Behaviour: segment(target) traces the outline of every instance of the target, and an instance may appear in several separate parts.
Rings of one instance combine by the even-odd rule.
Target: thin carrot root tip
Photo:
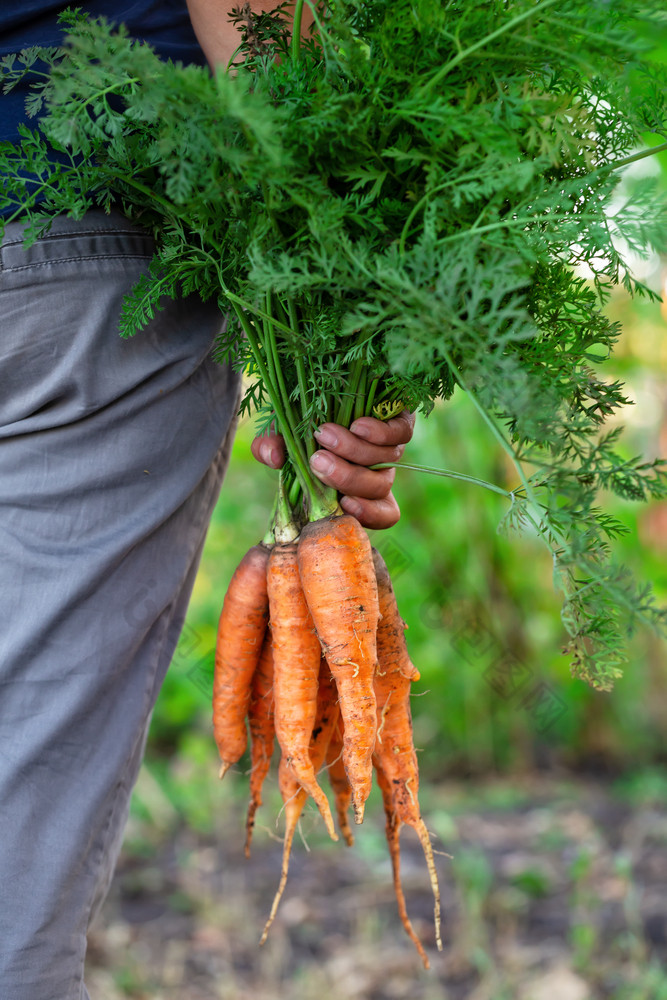
[[[232,766],[232,762],[222,762],[219,772],[219,780],[222,780],[226,774]]]
[[[250,858],[250,850],[252,837],[254,829],[255,817],[255,813],[259,803],[251,802],[248,809],[246,824],[246,839],[244,847],[244,853],[246,858]]]
[[[423,946],[416,933],[408,916],[406,903],[401,882],[400,867],[400,848],[399,837],[402,823],[394,810],[391,787],[388,779],[382,768],[381,764],[376,760],[376,768],[378,783],[382,794],[386,820],[385,831],[392,867],[393,881],[399,917],[407,934],[412,941],[426,969],[430,969],[430,964]]]
[[[420,839],[427,864],[434,901],[434,918],[436,943],[438,951],[442,951],[443,947],[441,935],[440,893],[431,840],[425,825],[421,819],[414,827]]]
[[[354,844],[354,835],[353,835],[347,818],[339,820],[340,830],[344,840],[347,846],[352,847]]]
[[[328,834],[333,841],[338,841],[338,835],[335,829],[334,822],[329,803],[326,796],[316,783],[314,790],[310,788],[308,790],[315,802],[325,823]]]
[[[260,947],[266,942],[270,928],[275,918],[287,881],[291,848],[296,827],[296,820],[293,825],[286,832],[283,850],[283,856],[280,882],[273,901],[271,910],[259,942]]]
[[[352,832],[347,814],[347,810],[343,811],[339,810],[337,815],[338,819],[338,824],[340,832],[347,846],[354,846],[354,837]]]
[[[354,811],[355,822],[358,826],[363,822],[365,807],[365,803],[354,803]]]
[[[296,766],[297,762],[293,761],[292,766],[297,779],[303,788],[313,799],[324,821],[328,833],[332,840],[337,841],[338,837],[335,829],[333,817],[327,797],[316,781],[312,764],[309,769]]]
[[[331,839],[336,842],[339,840],[338,834],[336,833],[335,829],[329,822],[325,820],[327,831]]]

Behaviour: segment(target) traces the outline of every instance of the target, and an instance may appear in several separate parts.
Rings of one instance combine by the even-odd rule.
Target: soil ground
[[[324,841],[316,814],[310,813],[303,822],[304,841],[295,841],[287,888],[266,946],[257,946],[278,880],[281,852],[279,830],[265,817],[278,815],[279,806],[270,795],[259,820],[250,860],[243,857],[243,807],[228,811],[214,831],[196,832],[176,822],[156,836],[138,838],[132,827],[107,904],[91,935],[86,979],[92,1000],[279,1000],[667,1000],[667,783],[664,778],[616,782],[538,775],[515,780],[449,783],[430,789],[421,809],[434,841],[442,894],[444,948],[440,954],[434,948],[433,904],[421,848],[411,829],[402,831],[402,876],[409,914],[431,960],[430,972],[425,969],[397,919],[380,805],[374,800],[352,848]]]

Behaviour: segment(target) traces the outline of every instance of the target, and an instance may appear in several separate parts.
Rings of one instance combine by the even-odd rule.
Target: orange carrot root
[[[317,804],[332,839],[338,840],[328,800],[318,783],[309,748],[316,717],[321,654],[321,650],[303,592],[298,572],[296,543],[276,545],[272,551],[267,572],[274,666],[275,732],[283,755],[299,782]]]
[[[401,823],[393,809],[391,797],[391,789],[382,769],[376,764],[376,772],[378,783],[382,793],[386,819],[385,832],[392,865],[393,881],[399,916],[406,932],[414,944],[426,969],[430,969],[430,963],[422,944],[414,929],[407,913],[407,908],[400,877],[400,851],[399,838]]]
[[[398,671],[402,677],[409,681],[419,680],[420,674],[416,667],[412,664],[407,648],[405,637],[406,625],[399,612],[389,572],[380,554],[376,549],[372,549],[372,553],[377,582],[380,617],[376,639],[377,643],[378,661],[382,670],[391,672]]]
[[[342,755],[343,751],[343,737],[341,724],[339,720],[332,737],[327,754],[327,768],[332,789],[334,793],[336,810],[339,829],[347,845],[353,847],[354,839],[348,817],[348,812],[351,802],[352,793],[345,769]]]
[[[259,659],[268,620],[268,602],[266,577],[269,549],[260,544],[252,547],[245,555],[234,573],[224,600],[217,633],[213,697],[213,729],[221,760],[220,778],[242,757],[247,745],[246,715],[250,698],[251,681]]]
[[[308,797],[305,789],[301,786],[290,765],[282,758],[279,767],[279,786],[284,805],[286,824],[282,861],[280,882],[272,904],[271,910],[260,940],[260,945],[265,943],[270,928],[274,920],[286,885],[292,844],[299,820]],[[339,719],[339,711],[336,688],[327,664],[322,659],[319,680],[316,717],[309,748],[312,764],[315,771],[319,771],[325,761],[330,741]]]
[[[379,613],[376,581],[368,536],[355,518],[344,514],[305,525],[298,542],[298,562],[303,589],[323,650],[336,681],[344,726],[343,759],[351,788],[356,823],[361,822],[372,782],[372,758],[377,726],[373,680],[376,664],[376,633]]]
[[[250,847],[255,819],[255,814],[262,802],[261,792],[264,781],[269,770],[273,751],[274,741],[273,657],[271,632],[267,629],[258,665],[252,679],[248,716],[251,745],[250,798],[247,814],[245,852],[246,857],[250,857]]]
[[[422,847],[427,865],[434,902],[434,919],[436,946],[439,951],[443,950],[441,934],[441,905],[440,892],[431,840],[427,829],[422,819],[411,824],[418,834]]]
[[[307,798],[307,794],[292,775],[284,777],[281,783],[281,791],[283,796],[292,794],[285,802],[286,827],[283,848],[280,882],[272,903],[271,911],[265,925],[259,942],[260,946],[266,942],[270,928],[275,918],[287,881],[291,849],[298,822]],[[284,760],[281,760],[280,770],[283,769]]]
[[[418,834],[425,856],[434,899],[434,919],[437,948],[442,951],[440,907],[440,894],[431,841],[420,814],[418,799],[419,776],[416,753],[413,742],[410,703],[410,684],[417,673],[410,661],[405,642],[403,623],[398,612],[388,572],[379,553],[374,553],[381,616],[377,636],[377,645],[379,666],[374,680],[377,705],[379,738],[376,745],[374,759],[378,775],[382,772],[391,796],[391,807],[397,822],[412,826]]]
[[[375,768],[384,803],[387,839],[399,918],[427,969],[430,962],[408,916],[400,869],[400,829],[407,824],[417,832],[424,854],[433,895],[436,945],[442,951],[440,894],[432,844],[418,804],[419,776],[412,732],[410,686],[420,676],[408,655],[405,633],[386,566],[356,519],[344,514],[306,525],[297,542],[275,545],[270,552],[262,545],[249,550],[235,573],[224,602],[219,624],[214,687],[214,730],[221,757],[220,778],[243,755],[247,741],[245,718],[247,714],[251,738],[250,800],[247,814],[245,852],[249,857],[254,824],[276,737],[282,750],[278,778],[286,820],[279,884],[259,943],[264,945],[284,894],[295,833],[309,795],[313,798],[333,840],[337,839],[329,802],[317,779],[326,761],[340,831],[348,846],[354,842],[348,814],[352,803],[356,823],[361,823]]]

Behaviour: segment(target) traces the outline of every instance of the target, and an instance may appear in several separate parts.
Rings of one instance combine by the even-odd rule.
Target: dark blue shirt
[[[191,25],[185,0],[89,0],[80,4],[84,11],[94,17],[103,16],[113,24],[124,23],[132,36],[149,43],[161,58],[190,63],[204,64],[205,58],[198,44]],[[58,14],[70,6],[78,6],[74,1],[68,4],[58,0],[2,0],[0,7],[0,56],[34,46],[56,46],[62,43],[62,32],[57,23]],[[7,94],[0,93],[0,140],[17,140],[16,127],[22,121],[33,127],[36,123],[25,115],[24,104],[28,86],[27,82]]]

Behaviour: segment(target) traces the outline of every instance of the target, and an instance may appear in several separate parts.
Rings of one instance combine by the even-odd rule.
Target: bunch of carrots
[[[427,861],[434,900],[435,940],[441,950],[439,889],[430,838],[418,805],[418,773],[409,702],[411,682],[420,677],[407,652],[405,632],[386,565],[357,520],[349,515],[335,514],[304,525],[296,539],[252,546],[237,567],[225,597],[218,630],[213,699],[214,732],[221,759],[220,777],[242,758],[250,734],[250,800],[246,828],[246,856],[249,852],[256,810],[261,804],[261,792],[277,739],[281,754],[278,777],[286,820],[281,880],[260,942],[265,941],[286,884],[291,847],[298,822],[309,795],[315,801],[332,839],[338,839],[329,802],[318,781],[324,767],[328,771],[340,832],[348,845],[354,843],[347,811],[352,807],[356,823],[361,823],[375,772],[384,802],[387,836],[400,919],[428,969],[430,963],[408,917],[400,879],[399,832],[404,823],[416,829]]]

